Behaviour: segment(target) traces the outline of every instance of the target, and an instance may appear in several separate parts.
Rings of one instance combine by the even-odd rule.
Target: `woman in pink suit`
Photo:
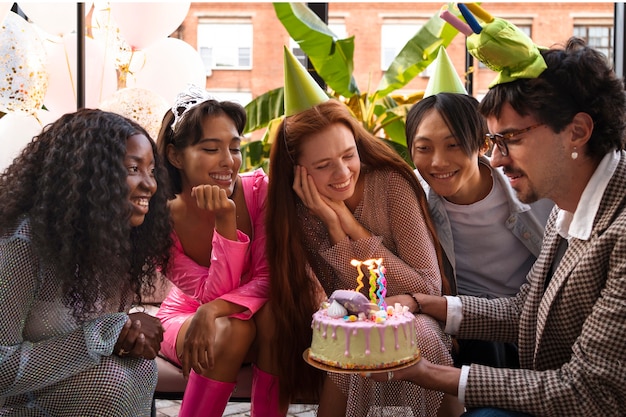
[[[245,110],[238,103],[214,101],[203,89],[192,86],[178,96],[172,110],[166,112],[158,139],[158,149],[169,171],[172,195],[170,206],[175,233],[171,264],[165,274],[174,285],[157,314],[165,329],[161,353],[183,367],[183,372],[189,379],[179,416],[221,416],[235,384],[237,374],[244,361],[253,361],[252,415],[261,416],[285,415],[277,409],[278,382],[271,368],[266,340],[272,329],[262,329],[263,324],[272,322],[263,319],[266,309],[262,309],[269,295],[269,279],[265,251],[264,211],[268,178],[261,170],[239,175],[242,159],[240,145],[246,120]]]

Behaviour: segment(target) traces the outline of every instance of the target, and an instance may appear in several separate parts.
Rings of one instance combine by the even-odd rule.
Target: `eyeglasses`
[[[508,156],[509,154],[508,143],[512,138],[516,136],[530,131],[545,124],[539,123],[526,128],[513,131],[509,132],[503,134],[497,133],[492,134],[488,133],[485,134],[485,138],[490,141],[497,146],[502,156]]]

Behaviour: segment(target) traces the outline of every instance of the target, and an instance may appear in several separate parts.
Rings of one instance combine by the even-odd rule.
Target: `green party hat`
[[[290,116],[313,107],[329,99],[328,95],[318,84],[287,47],[284,47],[284,112],[285,116]]]
[[[524,33],[514,25],[506,20],[495,17],[483,26],[481,32],[467,37],[466,44],[470,53],[489,68],[499,73],[489,86],[489,88],[501,83],[510,82],[520,78],[536,78],[547,68],[546,64],[540,52],[540,48]]]
[[[450,59],[444,46],[439,46],[438,55],[431,65],[434,65],[434,71],[430,78],[425,91],[424,96],[425,97],[445,92],[449,93],[468,94]]]

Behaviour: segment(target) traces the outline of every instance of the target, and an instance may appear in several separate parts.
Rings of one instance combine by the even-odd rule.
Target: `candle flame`
[[[357,269],[359,274],[356,279],[358,284],[355,290],[355,291],[359,292],[364,286],[362,279],[363,279],[364,275],[361,269],[362,262],[359,261],[355,259],[351,259],[351,265],[355,266]]]

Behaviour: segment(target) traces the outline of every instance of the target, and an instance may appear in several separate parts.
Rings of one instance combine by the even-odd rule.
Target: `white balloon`
[[[169,2],[110,2],[111,13],[120,30],[122,37],[130,44],[133,49],[143,49],[153,44],[158,40],[166,38],[176,30],[184,20],[189,10],[191,1],[171,1]]]
[[[120,31],[112,17],[109,2],[100,0],[93,3],[93,11],[91,17],[91,32],[93,37],[101,46],[106,52],[107,56],[111,56],[114,58],[115,66],[120,70],[121,74],[125,74],[128,70],[131,60],[138,51],[134,52],[131,47],[121,36]]]
[[[1,24],[7,14],[11,9],[13,5],[13,2],[0,2],[0,22]]]
[[[32,113],[41,108],[46,93],[49,78],[46,66],[46,53],[44,42],[38,33],[35,26],[27,22],[23,18],[12,12],[8,12],[0,26],[0,111],[5,113],[17,111]]]
[[[28,2],[19,2],[18,5],[31,22],[35,24],[50,34],[60,36],[77,30],[77,2]],[[89,11],[90,4],[85,6],[85,14]]]
[[[166,38],[161,40],[144,50],[145,63],[141,69],[129,75],[126,81],[126,87],[139,87],[154,91],[166,99],[168,103],[173,103],[178,93],[184,90],[188,84],[194,84],[202,87],[206,86],[206,73],[201,56],[191,45],[179,39],[173,38]]]
[[[51,39],[47,42],[49,82],[47,91],[44,101],[45,106],[55,113],[60,114],[76,111],[77,107],[77,82],[76,78],[77,56],[77,39],[76,34],[68,34],[55,40]],[[117,90],[117,75],[112,56],[106,56],[105,50],[93,39],[85,37],[85,107],[97,108],[100,102]]]
[[[31,114],[19,113],[6,113],[0,120],[0,172],[3,172],[21,152],[24,147],[37,135],[41,132],[42,126],[35,116]]]
[[[119,114],[138,122],[149,133],[152,138],[156,140],[161,127],[161,123],[166,112],[171,106],[163,97],[153,91],[141,88],[124,88],[117,91],[110,97],[102,102],[98,108]]]

